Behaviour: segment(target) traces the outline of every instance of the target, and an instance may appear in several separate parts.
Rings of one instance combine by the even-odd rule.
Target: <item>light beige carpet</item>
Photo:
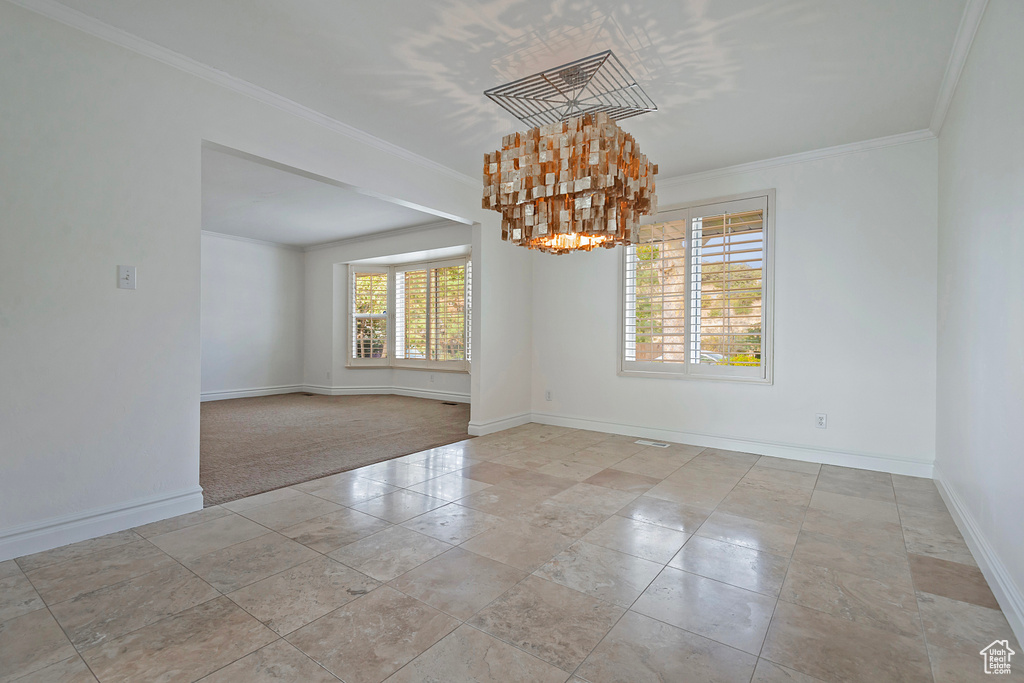
[[[287,394],[274,396],[206,402],[201,405],[201,435],[200,478],[206,505],[218,504],[468,438],[469,404],[446,405],[440,401],[398,396],[332,396]]]

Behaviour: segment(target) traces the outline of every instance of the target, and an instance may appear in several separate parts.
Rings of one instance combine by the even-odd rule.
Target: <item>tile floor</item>
[[[931,481],[691,446],[643,447],[631,438],[531,424],[0,564],[0,681],[343,681],[347,683],[499,681],[745,681],[984,681],[979,649],[999,638],[1021,653],[991,592]],[[1024,662],[1008,680],[1024,681]]]

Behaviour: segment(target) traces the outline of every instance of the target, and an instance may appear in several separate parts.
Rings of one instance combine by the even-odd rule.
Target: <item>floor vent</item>
[[[302,395],[304,396],[311,397],[316,395],[317,394],[307,392],[303,392]]]
[[[447,402],[442,402],[442,405],[456,406],[459,403],[446,401]]]
[[[648,446],[662,448],[667,448],[671,445],[669,443],[652,441],[643,439],[634,441],[637,444]]]

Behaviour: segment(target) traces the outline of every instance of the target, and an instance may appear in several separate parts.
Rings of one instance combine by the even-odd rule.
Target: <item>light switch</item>
[[[121,289],[136,289],[136,267],[134,266],[118,265],[118,287]]]

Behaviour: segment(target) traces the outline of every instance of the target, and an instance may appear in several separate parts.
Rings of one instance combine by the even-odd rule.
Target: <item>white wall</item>
[[[500,217],[488,211],[481,228],[474,231],[473,247],[474,259],[474,306],[472,395],[473,401],[469,433],[477,435],[487,434],[531,421],[530,411],[532,336],[532,293],[534,287],[531,254],[529,250],[502,241],[500,235]],[[476,271],[489,274],[487,279],[477,279]],[[489,361],[481,365],[475,360],[482,357]]]
[[[930,140],[720,177],[665,183],[659,187],[660,206],[776,188],[774,384],[770,386],[708,381],[617,377],[621,249],[568,256],[534,255],[532,410],[540,420],[763,452],[929,476],[935,448],[936,140]],[[828,413],[828,429],[815,429],[814,414]],[[552,402],[545,401],[544,390],[552,391]]]
[[[389,153],[311,115],[259,100],[263,94],[218,85],[224,78],[184,64],[182,71],[0,0],[0,316],[0,560],[198,508],[200,365],[200,153],[206,140],[468,220],[494,221],[479,208],[480,188],[402,154]],[[490,339],[486,330],[476,347],[476,365],[486,377],[489,363],[504,366],[507,347],[530,348],[526,323],[504,338]],[[476,273],[484,305],[507,287],[500,255]],[[139,289],[131,291],[116,289],[116,265],[137,265]],[[526,411],[529,397],[519,387],[493,409],[482,391],[479,410],[495,412],[517,401]]]
[[[316,390],[331,393],[355,393],[363,391],[398,392],[448,400],[469,401],[471,392],[470,377],[467,373],[436,372],[391,368],[347,368],[346,330],[347,318],[347,262],[443,248],[471,245],[473,228],[455,222],[427,229],[370,239],[353,240],[335,246],[307,251],[306,259],[305,383]],[[474,273],[478,270],[474,258]]]
[[[1016,0],[990,0],[960,79],[939,140],[939,236],[937,450],[936,473],[973,549],[1019,638],[1024,638],[1024,549],[1020,520],[1024,518],[1024,333],[1024,63],[1024,4]]]
[[[274,245],[236,239],[211,233],[203,233],[201,239],[201,388],[203,399],[226,398],[285,388],[295,389],[303,383],[303,351],[305,281],[303,252]]]

